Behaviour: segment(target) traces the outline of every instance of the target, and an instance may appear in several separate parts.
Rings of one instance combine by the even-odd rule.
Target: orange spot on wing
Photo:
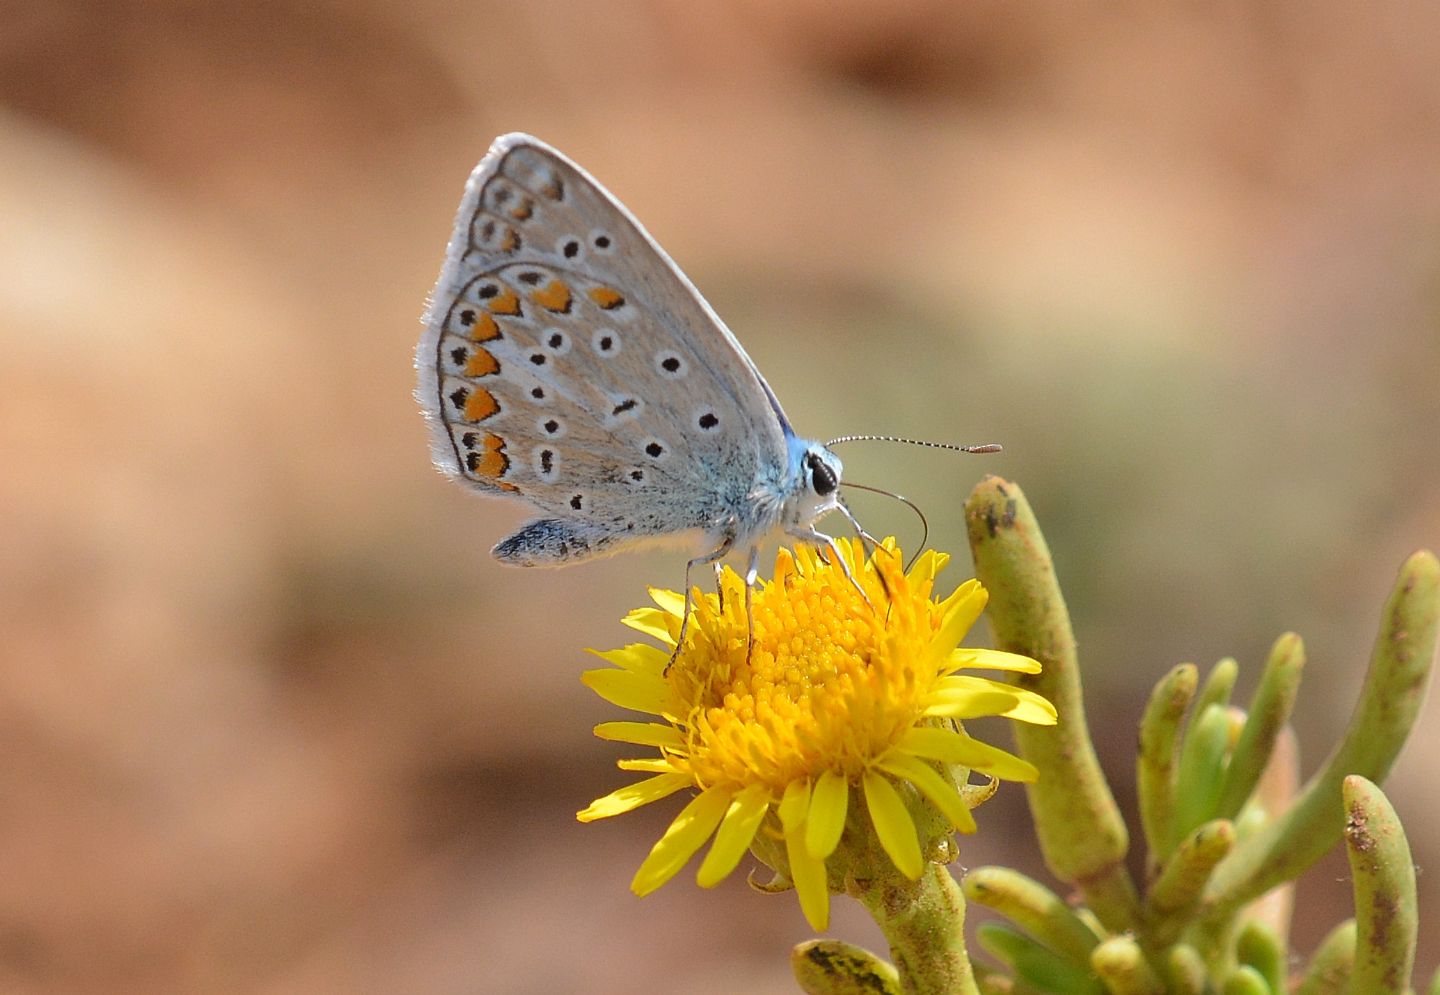
[[[512,290],[506,289],[490,300],[488,304],[489,310],[495,314],[508,315],[520,315],[520,303],[517,294]]]
[[[533,202],[527,198],[518,203],[510,212],[512,218],[522,221],[527,220],[533,215]]]
[[[514,252],[519,246],[519,237],[516,231],[512,227],[507,229],[498,246],[499,251],[506,252]]]
[[[501,437],[491,433],[482,440],[480,448],[467,454],[466,463],[467,469],[474,475],[497,479],[509,469],[509,458],[504,454],[505,442]],[[508,489],[514,489],[512,485],[501,484]]]
[[[493,394],[482,388],[475,388],[465,400],[464,416],[467,421],[478,422],[494,415],[500,410],[499,405]]]
[[[463,372],[464,376],[474,378],[492,375],[499,372],[499,362],[491,353],[484,349],[476,349],[470,354]]]
[[[474,323],[470,329],[469,337],[474,341],[481,342],[490,341],[499,338],[501,334],[498,324],[493,316],[487,313],[479,312]]]
[[[593,288],[588,291],[588,295],[594,303],[602,309],[609,310],[624,304],[625,300],[624,296],[614,289],[602,286]]]
[[[552,312],[566,312],[570,307],[572,299],[570,288],[563,282],[559,280],[552,280],[546,288],[534,291],[531,298],[539,305]]]

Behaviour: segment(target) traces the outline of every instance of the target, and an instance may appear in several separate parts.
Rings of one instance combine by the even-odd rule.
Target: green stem
[[[987,615],[998,647],[1038,659],[1044,667],[1040,675],[1017,675],[1015,682],[1048,698],[1059,711],[1059,722],[1051,728],[1014,723],[1019,752],[1043,772],[1038,782],[1027,786],[1027,796],[1044,858],[1056,877],[1081,889],[1090,908],[1111,933],[1134,929],[1139,919],[1138,893],[1124,865],[1129,833],[1101,769],[1086,727],[1075,639],[1045,539],[1019,487],[1004,480],[989,476],[974,489],[966,505],[968,532],[977,575],[991,595]]]
[[[1198,715],[1211,705],[1221,706],[1222,710],[1230,705],[1231,695],[1239,673],[1238,662],[1231,656],[1218,661],[1207,676],[1196,699],[1194,711]]]
[[[1001,913],[1048,947],[1080,967],[1088,967],[1091,953],[1100,940],[1089,926],[1053,891],[1017,871],[1001,867],[981,867],[970,872],[961,880],[961,889],[966,898]]]
[[[1270,988],[1262,974],[1248,965],[1242,965],[1227,978],[1222,989],[1222,995],[1274,995],[1274,990]]]
[[[1175,667],[1154,688],[1140,724],[1137,770],[1137,791],[1142,829],[1147,845],[1147,871],[1152,878],[1173,851],[1179,725],[1196,691],[1198,676],[1196,665],[1187,663]]]
[[[1293,707],[1305,661],[1303,641],[1294,633],[1285,633],[1273,645],[1258,687],[1250,703],[1244,727],[1226,770],[1224,787],[1215,813],[1217,817],[1234,819],[1257,786]]]
[[[1225,820],[1215,820],[1201,826],[1182,842],[1165,866],[1146,897],[1152,918],[1146,936],[1147,943],[1153,946],[1165,946],[1177,939],[1191,920],[1193,911],[1214,867],[1235,845],[1234,825]]]
[[[1361,776],[1346,777],[1343,792],[1347,817],[1345,836],[1352,875],[1357,928],[1353,989],[1357,992],[1406,992],[1413,966],[1418,925],[1415,872],[1405,834],[1395,811],[1378,787]]]
[[[1265,992],[1285,992],[1286,962],[1286,952],[1284,943],[1278,935],[1261,922],[1252,920],[1242,925],[1236,941],[1236,953],[1240,964],[1248,966],[1262,976],[1265,982]]]
[[[1028,995],[1038,992],[1051,993],[1063,992],[1067,995],[1106,995],[1106,988],[1098,979],[1089,964],[1078,965],[1027,935],[1000,921],[984,922],[975,933],[978,944],[996,959],[1009,966],[1014,975],[1013,990]]]
[[[1092,955],[1092,965],[1095,971],[1114,995],[1163,995],[1165,988],[1161,979],[1148,964],[1138,944],[1131,937],[1113,937],[1098,946]]]
[[[1245,839],[1217,868],[1205,898],[1208,918],[1225,917],[1278,884],[1299,877],[1340,838],[1344,808],[1336,804],[1344,776],[1357,773],[1379,782],[1385,777],[1418,716],[1433,661],[1440,610],[1440,563],[1430,551],[1419,551],[1406,561],[1387,603],[1362,692],[1346,734],[1320,771],[1309,780],[1294,805],[1261,831]]]
[[[900,991],[909,995],[979,995],[964,941],[965,901],[956,882],[945,867],[928,863],[920,879],[913,882],[897,873],[867,882],[852,882],[851,893],[868,908],[889,943],[891,957],[899,976]]]
[[[1206,991],[1207,983],[1205,964],[1199,953],[1191,946],[1184,944],[1177,944],[1168,948],[1162,967],[1171,992],[1175,995],[1202,995]]]
[[[1176,844],[1212,818],[1223,782],[1224,768],[1231,727],[1231,714],[1222,703],[1211,703],[1198,711],[1186,731],[1181,748],[1175,798],[1176,810],[1171,829]]]

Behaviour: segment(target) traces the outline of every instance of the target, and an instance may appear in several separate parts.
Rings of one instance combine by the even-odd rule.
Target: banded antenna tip
[[[880,441],[898,443],[977,454],[990,454],[1003,452],[1003,447],[997,443],[970,445],[963,446],[954,444],[884,435],[850,435],[836,438],[824,444],[828,449],[838,444],[861,441]]]

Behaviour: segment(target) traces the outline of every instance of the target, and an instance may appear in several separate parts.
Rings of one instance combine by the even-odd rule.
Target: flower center
[[[690,636],[669,676],[689,711],[680,724],[686,733],[691,768],[699,784],[766,785],[779,795],[791,781],[831,770],[855,779],[922,718],[922,700],[940,675],[917,670],[940,623],[927,580],[912,586],[895,554],[881,550],[868,570],[859,564],[854,571],[867,591],[864,598],[839,565],[823,561],[813,551],[801,550],[797,558],[782,556],[774,579],[753,591],[753,642],[750,647],[743,581],[731,572],[725,574],[723,611],[713,595],[698,602]]]

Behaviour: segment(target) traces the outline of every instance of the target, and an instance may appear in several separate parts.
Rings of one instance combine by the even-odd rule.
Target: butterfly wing
[[[684,275],[625,208],[578,166],[533,137],[514,133],[498,139],[470,177],[417,352],[418,394],[431,427],[433,459],[443,471],[479,491],[520,496],[550,516],[541,523],[558,550],[551,560],[617,550],[637,542],[699,532],[717,544],[738,517],[747,532],[788,484],[790,429],[774,396],[740,345]]]

